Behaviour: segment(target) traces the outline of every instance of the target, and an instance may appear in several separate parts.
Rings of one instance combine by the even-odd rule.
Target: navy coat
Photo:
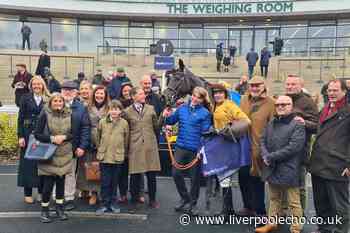
[[[72,114],[72,132],[73,138],[72,142],[73,148],[73,152],[78,148],[80,148],[86,150],[89,148],[91,136],[91,125],[90,118],[88,112],[86,108],[79,100],[75,99],[72,104],[71,106]]]
[[[30,134],[34,131],[38,117],[40,113],[44,106],[43,100],[38,106],[34,99],[33,93],[29,93],[24,95],[21,99],[20,107],[19,108],[18,121],[17,132],[18,138],[24,138],[27,146],[28,140]],[[39,179],[37,169],[37,162],[33,160],[28,160],[24,158],[25,150],[26,152],[26,147],[21,149],[20,153],[20,157],[18,170],[17,183],[19,187],[39,187]]]

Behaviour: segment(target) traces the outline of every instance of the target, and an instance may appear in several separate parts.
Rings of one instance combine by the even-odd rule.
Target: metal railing
[[[312,69],[311,62],[320,62],[318,69],[319,71],[319,79],[316,83],[323,83],[323,71],[328,70],[330,69],[329,62],[340,62],[343,64],[338,68],[342,69],[342,78],[346,77],[345,76],[345,71],[346,67],[345,62],[347,61],[343,58],[300,58],[302,59],[296,58],[279,58],[277,62],[277,78],[274,82],[282,82],[282,81],[279,75],[283,73],[281,70],[281,63],[288,62],[295,62],[298,64],[298,68],[296,73],[300,76],[302,76],[302,64],[303,62],[307,62],[308,64],[306,68],[308,69]]]
[[[91,73],[94,74],[95,72],[95,57],[93,56],[84,56],[76,55],[78,56],[66,55],[50,55],[51,63],[52,64],[55,64],[55,60],[59,59],[63,59],[64,61],[64,71],[63,69],[64,76],[68,76],[69,66],[69,62],[73,60],[74,59],[80,59],[80,71],[85,73],[86,75],[87,67],[91,65]],[[25,63],[27,66],[27,70],[31,72],[33,72],[33,67],[37,68],[36,67],[37,64],[33,65],[33,58],[39,58],[40,56],[41,55],[33,54],[29,54],[9,53],[0,53],[0,56],[8,56],[8,57],[10,64],[9,77],[13,77],[15,73],[15,67],[16,63],[19,63],[15,58],[17,57],[21,58],[26,57],[27,62],[22,62],[22,58],[20,63],[21,63]],[[51,72],[54,74],[58,72],[58,71],[53,68],[55,66],[51,65]],[[2,58],[2,62],[3,61],[7,58]]]

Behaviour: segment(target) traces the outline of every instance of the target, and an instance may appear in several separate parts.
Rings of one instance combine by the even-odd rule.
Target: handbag
[[[101,177],[101,173],[100,169],[99,162],[95,161],[93,162],[85,162],[84,166],[85,168],[85,172],[86,180],[91,181],[100,181]]]
[[[50,143],[44,143],[37,140],[35,138],[33,134],[30,134],[27,147],[24,158],[26,159],[33,160],[43,160],[41,161],[49,160],[54,154],[57,148],[57,145]]]

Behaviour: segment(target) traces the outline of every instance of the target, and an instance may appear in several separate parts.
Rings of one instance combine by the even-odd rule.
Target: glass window
[[[79,25],[79,52],[95,52],[97,48],[98,45],[102,45],[102,37],[103,32],[102,34],[103,27]]]
[[[128,27],[128,21],[113,21],[105,20],[104,23],[105,26],[121,26]]]
[[[194,40],[186,39],[182,39],[180,40],[179,41],[179,49],[176,51],[179,53],[185,54],[186,53],[198,53],[203,52],[203,41],[201,40]]]
[[[346,38],[338,38],[337,41],[337,46],[341,47],[345,47],[350,46],[350,37]]]
[[[307,39],[286,39],[288,40],[284,40],[283,53],[283,54],[290,55],[296,55],[307,54]]]
[[[80,20],[79,23],[81,25],[92,25],[99,26],[103,26],[103,21],[86,20]]]
[[[0,21],[0,48],[16,49],[20,49],[22,48],[22,44],[21,33],[20,34],[22,23],[17,21]]]
[[[266,30],[260,29],[262,30],[255,30],[255,38],[254,47],[256,52],[260,53],[260,52],[266,45]]]
[[[198,28],[181,28],[180,31],[180,36],[179,34],[180,39],[197,39],[201,40],[202,38],[202,34],[203,30]]]
[[[145,22],[131,22],[129,23],[130,27],[153,27],[153,23]]]
[[[129,42],[129,46],[132,47],[143,47],[148,48],[153,42],[153,28],[135,28],[133,27],[129,29],[129,38],[130,36]]]
[[[316,27],[310,27],[309,30],[309,38],[314,38],[335,37],[335,26],[318,26]]]
[[[50,24],[46,23],[39,23],[25,22],[24,24],[29,26],[31,28],[32,32],[30,39],[31,47],[33,49],[40,49],[39,45],[40,41],[42,41],[44,38],[47,42],[50,49]]]
[[[106,37],[123,38],[127,38],[128,36],[128,28],[126,27],[104,27],[105,32],[104,36]]]
[[[155,42],[154,40],[155,44],[159,39],[170,39],[174,47],[178,47],[178,40],[177,42],[178,36],[178,29],[176,28],[154,28],[154,32]]]
[[[337,37],[350,37],[350,24],[348,25],[344,25],[338,26],[337,31]]]
[[[240,30],[233,30],[233,29],[229,31],[229,46],[236,46],[237,50],[237,55],[240,54],[241,54],[240,47]]]
[[[155,22],[154,25],[155,28],[176,28],[177,30],[178,26],[178,23],[166,22]]]
[[[242,55],[246,55],[250,50],[253,46],[253,31],[249,30],[242,30],[242,36],[241,53]]]
[[[302,38],[306,38],[307,34],[307,28],[306,26],[304,27],[287,27],[281,28],[281,35],[282,39],[287,39]]]
[[[52,24],[53,48],[54,51],[62,51],[77,52],[77,27],[76,25],[62,24]]]

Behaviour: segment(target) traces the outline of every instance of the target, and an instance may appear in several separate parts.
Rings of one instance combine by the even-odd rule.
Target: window
[[[79,52],[96,52],[97,47],[98,45],[102,45],[103,41],[102,40],[102,33],[103,27],[93,26],[79,25]]]
[[[54,51],[62,51],[77,52],[77,25],[63,24],[52,24],[52,28],[53,46],[52,46]]]
[[[43,39],[45,39],[50,49],[50,24],[46,23],[38,23],[28,22],[24,22],[24,24],[29,26],[31,28],[32,32],[30,39],[32,49],[40,49],[39,44]]]
[[[0,19],[0,48],[19,49],[23,48],[22,47],[21,29],[22,23],[17,21],[1,21]]]

